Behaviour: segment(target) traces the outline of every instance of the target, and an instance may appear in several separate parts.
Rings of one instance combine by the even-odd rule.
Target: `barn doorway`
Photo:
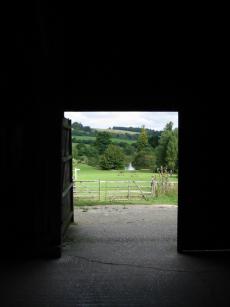
[[[74,196],[79,204],[90,204],[95,201],[102,204],[108,202],[120,202],[131,203],[139,200],[147,204],[177,204],[178,176],[178,112],[75,112],[67,112],[66,116],[72,120],[72,148],[73,162],[72,167],[75,186],[74,192]]]
[[[71,219],[77,224],[77,228],[71,227],[72,235],[71,241],[77,240],[75,230],[79,231],[81,239],[90,236],[92,240],[100,237],[102,228],[110,238],[117,234],[117,240],[122,239],[125,232],[130,230],[132,225],[140,230],[141,237],[146,236],[151,240],[152,233],[159,237],[162,235],[162,226],[158,227],[163,221],[169,226],[164,229],[176,250],[178,190],[178,112],[65,112],[65,117],[69,124],[71,119],[72,143],[70,147],[72,151],[72,168],[68,166],[72,173],[73,184],[69,191],[73,193],[72,215]],[[152,216],[154,215],[156,228],[147,230],[149,224],[153,224]],[[115,229],[116,227],[125,229],[123,233],[118,234]],[[150,121],[153,116],[157,119],[158,126]],[[84,228],[84,225],[90,225],[92,232]],[[136,117],[136,124],[130,124],[131,120]],[[160,115],[163,119],[161,124]],[[125,228],[128,224],[129,230]],[[166,160],[168,164],[164,164]]]

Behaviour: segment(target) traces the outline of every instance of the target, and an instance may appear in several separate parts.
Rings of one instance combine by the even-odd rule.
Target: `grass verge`
[[[149,200],[126,200],[122,201],[110,200],[105,201],[93,200],[83,200],[85,199],[78,200],[74,199],[74,205],[78,207],[83,206],[88,206],[107,205],[147,205],[162,204],[177,205],[178,201],[177,196],[176,194],[173,194],[169,195],[160,195],[159,197],[151,198],[147,199]]]

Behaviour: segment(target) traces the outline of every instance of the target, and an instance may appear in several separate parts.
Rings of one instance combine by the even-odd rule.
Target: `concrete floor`
[[[177,208],[173,206],[134,206],[116,206],[80,208],[75,210],[75,219],[76,223],[69,228],[63,247],[63,255],[61,259],[51,260],[33,260],[17,263],[0,263],[5,269],[1,277],[1,301],[0,306],[40,306],[157,306],[178,306],[230,306],[230,260],[225,256],[191,256],[178,254],[176,250],[176,230]]]

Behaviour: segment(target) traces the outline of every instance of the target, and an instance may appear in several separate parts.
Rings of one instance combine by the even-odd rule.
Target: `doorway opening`
[[[75,222],[79,223],[83,212],[88,212],[89,220],[98,212],[97,222],[104,216],[108,216],[117,211],[120,220],[124,209],[129,209],[134,218],[144,210],[150,210],[150,217],[154,211],[161,215],[161,211],[174,210],[175,228],[177,224],[178,184],[178,112],[65,112],[64,116],[71,127],[71,144],[68,149],[72,151],[72,163],[66,171],[72,174],[72,186],[73,202],[72,207],[75,212]],[[126,223],[133,223],[132,218]]]
[[[66,112],[64,116],[72,120],[72,153],[73,161],[72,165],[74,184],[74,201],[76,205],[107,204],[111,203],[118,204],[166,204],[177,205],[178,201],[178,112]]]
[[[159,263],[159,267],[167,266],[168,255],[177,253],[178,178],[178,112],[65,112],[66,119],[71,125],[71,135],[72,165],[68,169],[72,176],[72,194],[73,198],[72,211],[72,223],[66,233],[63,250],[63,255],[81,259],[85,261],[123,265],[125,264],[141,266],[144,262],[146,266]]]

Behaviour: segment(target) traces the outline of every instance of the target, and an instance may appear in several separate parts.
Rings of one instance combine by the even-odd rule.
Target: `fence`
[[[163,194],[174,191],[177,192],[178,186],[178,182],[162,181],[146,181],[128,180],[124,181],[118,180],[102,180],[74,180],[74,198],[79,199],[89,199],[101,201],[110,201],[114,200],[118,201],[123,200],[128,200],[143,199],[148,200],[149,198],[156,197]]]

